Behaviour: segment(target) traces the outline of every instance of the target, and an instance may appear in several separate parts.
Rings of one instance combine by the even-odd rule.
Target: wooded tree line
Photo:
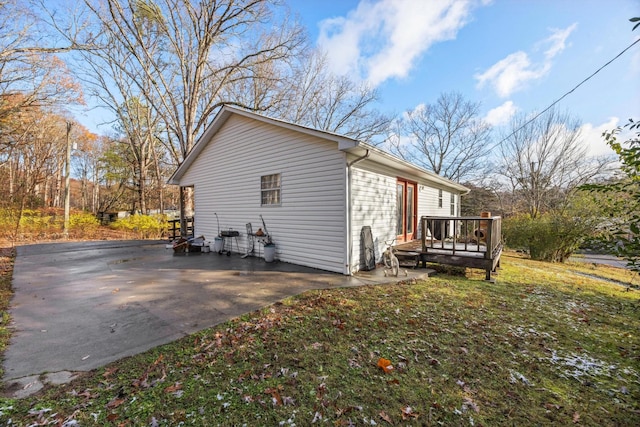
[[[223,104],[232,104],[314,127],[367,140],[385,132],[390,119],[372,108],[378,97],[377,92],[366,85],[326,72],[326,59],[322,53],[310,48],[302,29],[271,1],[212,1],[189,2],[175,0],[91,1],[80,2],[73,11],[54,10],[46,1],[33,1],[26,4],[13,0],[0,2],[0,17],[6,25],[0,35],[3,45],[1,80],[3,99],[20,93],[24,101],[12,108],[3,100],[3,110],[10,116],[20,111],[53,112],[64,117],[67,104],[89,97],[110,110],[115,119],[109,136],[101,140],[94,182],[115,188],[91,206],[104,210],[116,207],[136,208],[143,212],[166,207],[164,181],[183,160]],[[63,65],[53,71],[55,77],[67,80],[67,87],[50,95],[53,81],[34,86],[20,65],[30,61],[44,73],[51,59]],[[18,168],[15,134],[3,130],[2,162],[13,163]],[[25,197],[31,203],[52,204],[51,199]],[[183,206],[190,207],[189,194],[182,194]],[[150,205],[150,194],[160,194]],[[55,138],[45,133],[52,146]],[[24,22],[12,21],[18,15]]]
[[[7,184],[1,191],[3,201],[24,206],[59,206],[67,137],[80,145],[73,155],[74,176],[81,185],[74,206],[95,212],[116,209],[147,211],[183,206],[190,215],[191,196],[186,188],[178,195],[163,183],[184,159],[222,105],[231,104],[282,119],[368,141],[422,167],[471,186],[474,190],[464,203],[467,215],[487,210],[506,215],[523,214],[532,219],[577,208],[580,185],[607,177],[612,160],[588,157],[578,119],[568,113],[552,109],[532,120],[536,112],[518,114],[500,133],[480,117],[480,105],[455,92],[443,92],[437,99],[395,117],[380,112],[378,91],[363,82],[329,73],[324,53],[312,47],[303,29],[276,0],[81,0],[53,5],[43,0],[0,0],[0,175]],[[109,110],[114,118],[107,136],[95,136],[73,120],[67,107],[87,100]]]

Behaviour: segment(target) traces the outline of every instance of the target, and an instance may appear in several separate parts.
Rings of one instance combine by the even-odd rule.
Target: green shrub
[[[117,230],[135,234],[141,238],[160,238],[166,232],[168,225],[166,215],[140,215],[136,214],[128,217],[119,219],[110,226]]]
[[[8,208],[0,209],[0,226],[2,237],[11,239],[20,238],[41,237],[45,236],[49,233],[59,231],[62,226],[62,218],[56,222],[56,216],[47,211],[26,209],[21,212],[18,208]]]
[[[3,230],[14,229],[16,228],[17,214],[18,214],[17,210],[6,208],[2,208],[0,211],[0,226]]]
[[[94,229],[98,227],[100,223],[94,214],[83,212],[79,213],[70,215],[70,220],[69,224],[71,229],[90,228]]]
[[[532,259],[556,262],[564,262],[570,255],[576,251],[585,240],[593,234],[594,230],[591,219],[558,212],[549,212],[532,219],[528,214],[522,214],[505,219],[503,223],[503,233],[507,246],[513,249],[518,249],[526,251]]]
[[[20,219],[20,229],[23,234],[42,235],[49,233],[55,225],[55,217],[37,210],[24,210]]]
[[[88,238],[93,238],[100,226],[100,223],[96,216],[87,212],[81,212],[79,213],[71,214],[69,220],[69,230],[74,236]]]

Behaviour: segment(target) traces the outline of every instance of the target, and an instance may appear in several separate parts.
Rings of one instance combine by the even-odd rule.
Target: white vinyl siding
[[[418,217],[425,216],[456,216],[451,214],[451,206],[449,202],[453,196],[458,200],[458,193],[452,193],[449,191],[426,186],[418,192],[418,208],[419,210]],[[441,190],[445,202],[442,207],[438,207],[439,194]],[[452,230],[453,222],[451,222],[449,230]],[[420,228],[418,236],[421,236],[421,230]]]
[[[427,184],[420,184],[418,194],[418,216],[428,215],[433,216],[450,216],[450,204],[445,202],[442,207],[438,207],[439,189],[431,187]],[[444,200],[448,202],[451,196],[451,192],[442,189]]]
[[[352,204],[352,227],[351,234],[353,241],[352,250],[353,272],[363,268],[364,264],[361,253],[361,239],[360,234],[363,226],[371,226],[375,250],[375,258],[377,262],[381,261],[382,252],[386,249],[385,241],[392,241],[396,236],[396,225],[397,221],[396,198],[397,194],[396,185],[399,178],[406,179],[417,183],[417,217],[418,217],[416,238],[420,239],[421,233],[420,217],[425,216],[450,216],[450,205],[445,202],[444,207],[438,208],[439,190],[441,190],[445,201],[450,199],[452,192],[434,187],[432,183],[413,175],[403,173],[393,169],[374,164],[368,161],[364,161],[352,167],[352,186],[351,190]]]
[[[362,256],[361,237],[361,231],[364,226],[370,226],[374,242],[375,258],[376,262],[380,261],[381,255],[385,248],[385,241],[390,241],[395,238],[396,218],[396,177],[376,172],[365,170],[359,167],[352,167],[352,184],[351,188],[352,208],[352,271],[356,271],[364,267],[364,261]]]
[[[261,214],[277,247],[277,258],[282,261],[343,273],[345,260],[346,206],[345,154],[337,149],[337,143],[240,116],[234,115],[229,118],[181,178],[181,186],[193,185],[195,196],[195,235],[204,235],[207,240],[212,240],[219,233],[214,212],[218,215],[221,230],[231,228],[242,233],[238,240],[241,252],[246,250],[246,223],[251,222],[254,231],[262,227]],[[281,174],[280,204],[276,206],[261,206],[261,176]]]

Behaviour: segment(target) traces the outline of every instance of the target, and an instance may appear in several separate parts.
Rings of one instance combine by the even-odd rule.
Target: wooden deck
[[[495,272],[500,263],[500,258],[503,246],[500,217],[438,217],[426,216],[421,218],[421,239],[394,246],[398,258],[416,257],[416,263],[421,263],[424,268],[427,262],[473,268],[483,269],[486,273],[486,279],[491,281],[491,273]]]

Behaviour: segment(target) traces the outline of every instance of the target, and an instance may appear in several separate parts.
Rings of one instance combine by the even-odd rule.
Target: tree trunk
[[[13,202],[14,194],[14,178],[13,167],[11,162],[8,163],[9,175],[9,200]]]
[[[188,235],[187,230],[187,218],[192,217],[194,212],[193,197],[193,187],[180,187],[180,225],[181,223],[180,232],[182,237],[186,237]]]
[[[155,147],[154,146],[153,153],[153,159],[158,188],[159,198],[159,202],[158,206],[160,211],[160,214],[164,214],[164,183],[161,174],[159,164]]]
[[[145,215],[147,214],[146,197],[146,171],[144,167],[140,164],[139,169],[138,198],[141,214]]]
[[[53,207],[62,207],[61,198],[61,190],[63,187],[63,177],[61,172],[63,168],[63,162],[59,159],[57,170],[56,168],[55,183],[56,181],[55,196],[53,202]]]

